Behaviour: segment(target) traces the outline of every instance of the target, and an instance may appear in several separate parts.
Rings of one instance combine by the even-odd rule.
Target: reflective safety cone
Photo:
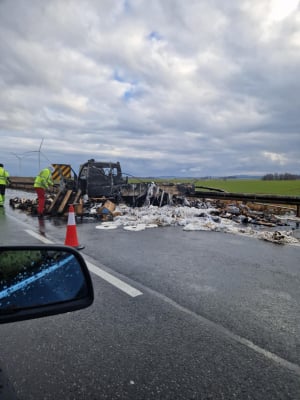
[[[73,205],[70,205],[69,208],[68,220],[67,227],[66,235],[64,244],[69,246],[74,247],[79,250],[84,248],[84,246],[79,245],[77,234],[76,224],[74,208]]]

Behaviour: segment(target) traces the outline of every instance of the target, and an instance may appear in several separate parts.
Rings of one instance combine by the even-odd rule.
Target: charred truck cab
[[[81,191],[83,195],[87,195],[89,198],[110,197],[118,197],[122,186],[128,184],[128,178],[124,179],[122,175],[121,167],[119,162],[114,163],[110,162],[98,162],[93,159],[91,159],[80,166],[78,177],[78,187]]]

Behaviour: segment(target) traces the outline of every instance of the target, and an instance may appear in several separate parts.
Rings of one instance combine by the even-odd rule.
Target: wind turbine
[[[19,154],[17,154],[13,152],[10,153],[14,155],[14,156],[18,158],[19,164],[19,176],[21,176],[22,166],[22,159],[28,154],[32,153],[36,153],[38,151],[27,151],[23,153],[18,155]]]
[[[45,138],[42,138],[39,148],[38,152],[39,154],[39,172],[41,168],[40,167],[40,158],[41,150],[44,139]]]

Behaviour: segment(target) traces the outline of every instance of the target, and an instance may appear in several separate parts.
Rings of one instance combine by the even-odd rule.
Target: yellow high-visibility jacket
[[[7,185],[9,182],[9,173],[2,167],[0,167],[0,185]]]
[[[41,188],[46,189],[50,186],[48,185],[53,185],[52,174],[50,169],[46,168],[42,170],[41,170],[38,176],[35,178],[34,185],[35,188]]]

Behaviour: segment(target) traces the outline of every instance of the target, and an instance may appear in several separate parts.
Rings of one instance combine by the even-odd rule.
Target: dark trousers
[[[0,205],[2,206],[4,204],[5,196],[6,185],[4,184],[0,184]]]
[[[0,195],[5,195],[6,185],[4,184],[0,184]]]

